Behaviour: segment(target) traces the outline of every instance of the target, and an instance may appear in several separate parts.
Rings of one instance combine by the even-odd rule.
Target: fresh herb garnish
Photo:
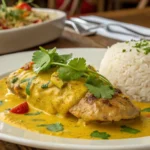
[[[47,89],[50,82],[50,80],[48,83],[44,84],[41,85],[42,90],[43,89]]]
[[[91,137],[105,139],[109,139],[110,135],[108,133],[104,132],[100,132],[96,130],[97,131],[93,131],[90,135]]]
[[[98,76],[92,75],[90,75],[87,79],[86,84],[85,84],[87,88],[88,88],[90,92],[94,94],[95,97],[100,98],[105,98],[109,99],[113,97],[111,96],[115,93],[114,92],[113,88],[106,84],[102,84],[104,83],[96,77]]]
[[[59,69],[57,70],[59,78],[63,80],[64,81],[76,80],[82,77],[83,78],[86,80],[86,84],[85,85],[92,94],[98,98],[102,98],[109,99],[114,95],[114,90],[112,84],[103,76],[97,72],[93,70],[86,65],[86,60],[83,58],[74,58],[70,60],[70,59],[72,56],[71,54],[67,55],[60,55],[56,52],[56,48],[54,48],[51,50],[47,50],[41,47],[40,46],[40,50],[33,53],[32,61],[34,62],[34,70],[37,74],[38,73],[42,71],[45,71],[53,67],[59,67]],[[89,81],[91,80],[91,77],[94,81],[93,82]]]
[[[140,111],[142,112],[150,112],[150,106],[149,108],[145,108]]]
[[[150,52],[150,42],[146,40],[141,40],[141,41],[134,43],[136,44],[132,47],[137,48],[137,51],[140,52],[139,48],[140,49],[143,50],[145,55],[149,54]]]
[[[32,81],[37,77],[35,76],[29,79],[26,87],[26,91],[27,95],[30,95],[30,87],[32,83]]]
[[[149,52],[150,54],[150,47],[147,47],[142,50],[144,50],[144,54],[147,55]]]
[[[0,100],[0,106],[3,105],[3,101]]]
[[[29,116],[33,116],[40,115],[42,113],[40,112],[32,112],[34,113],[29,113],[23,114]]]
[[[49,130],[55,132],[63,131],[64,129],[63,125],[60,123],[56,123],[54,124],[48,125],[47,128]]]
[[[124,50],[123,48],[122,52],[126,52],[125,48]]]
[[[12,84],[13,83],[17,82],[18,78],[16,77],[15,76],[12,80]]]
[[[129,127],[125,125],[123,125],[122,127],[121,125],[121,130],[119,131],[126,132],[132,134],[136,134],[140,132],[140,130]]]
[[[49,130],[55,132],[63,131],[64,129],[63,125],[60,123],[57,123],[53,124],[42,124],[37,126],[40,127],[46,127],[48,131]]]

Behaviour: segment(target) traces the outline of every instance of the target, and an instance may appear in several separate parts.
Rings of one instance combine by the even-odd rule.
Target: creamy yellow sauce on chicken
[[[126,120],[118,122],[102,123],[96,122],[86,123],[83,121],[79,120],[71,115],[67,115],[66,117],[63,117],[59,115],[54,115],[46,114],[36,109],[31,106],[30,107],[28,114],[14,114],[10,112],[9,113],[9,109],[23,102],[25,100],[24,99],[8,91],[8,89],[6,85],[6,78],[0,80],[0,120],[12,125],[15,126],[33,131],[46,134],[65,137],[73,138],[98,139],[90,136],[93,131],[105,132],[110,135],[110,139],[132,138],[138,137],[149,136],[150,134],[149,128],[150,124],[150,112],[142,112],[140,117],[132,120]],[[55,132],[48,130],[46,125],[52,124],[56,124],[54,123],[61,123],[63,126],[64,130],[59,132]],[[129,132],[123,132],[121,126],[125,126],[124,125],[131,128],[139,130],[139,132],[135,134],[133,134]],[[138,107],[142,109],[150,107],[150,103],[146,103],[134,102],[134,104]]]

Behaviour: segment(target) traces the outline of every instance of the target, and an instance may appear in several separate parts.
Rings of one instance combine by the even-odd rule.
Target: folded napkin
[[[113,24],[117,24],[122,25],[129,28],[144,34],[149,35],[150,35],[150,28],[144,27],[137,25],[126,23],[122,22],[109,19],[103,18],[104,17],[90,16],[83,16],[80,18],[87,20],[87,21],[91,21],[97,23],[103,24],[105,25],[113,23]],[[114,39],[123,41],[134,40],[138,40],[142,38],[147,38],[140,36],[135,36],[133,35],[133,36],[116,33],[113,33],[106,30],[105,28],[101,27],[97,29],[96,28],[96,33],[103,36]],[[113,30],[120,31],[118,32],[122,31],[121,32],[133,34],[133,33],[124,29],[121,27],[116,26],[112,26]],[[146,37],[148,38],[146,39],[150,39],[150,37]]]

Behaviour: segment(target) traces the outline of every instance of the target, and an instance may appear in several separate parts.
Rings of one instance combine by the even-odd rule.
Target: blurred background
[[[68,16],[83,14],[96,12],[100,12],[113,11],[123,9],[135,8],[140,9],[150,6],[150,0],[34,0],[33,3],[36,4],[41,7],[57,9],[64,11],[68,14]],[[6,0],[6,1],[9,6],[13,5],[18,1],[16,0]],[[23,0],[26,1],[33,1],[31,0]]]

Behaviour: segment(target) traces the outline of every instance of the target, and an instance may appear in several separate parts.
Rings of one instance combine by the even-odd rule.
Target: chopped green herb
[[[37,127],[46,127],[48,131],[49,130],[55,132],[63,131],[64,129],[63,125],[60,123],[57,123],[53,124],[45,124],[37,125]]]
[[[149,52],[150,54],[150,47],[147,47],[142,50],[144,50],[144,54],[146,54],[146,56]]]
[[[49,130],[55,132],[63,131],[64,129],[63,125],[60,123],[54,123],[56,124],[52,124],[47,126],[47,130]]]
[[[40,115],[42,113],[40,112],[32,112],[34,113],[29,113],[23,114],[29,116],[33,116]]]
[[[136,134],[140,132],[140,130],[129,127],[125,125],[123,125],[122,127],[121,125],[121,130],[119,131],[131,133],[132,134]]]
[[[130,49],[130,53],[132,50],[133,49]]]
[[[100,132],[96,130],[97,131],[93,131],[90,135],[92,137],[104,139],[109,139],[110,135],[105,132]]]
[[[17,82],[18,78],[19,77],[15,77],[12,79],[12,83],[13,83]]]
[[[150,112],[150,106],[149,108],[145,108],[140,111],[142,112]]]
[[[144,51],[144,53],[146,56],[149,52],[150,54],[150,42],[145,40],[141,40],[140,42],[136,42],[136,44],[132,47],[137,48],[137,51],[140,52],[138,48],[139,48]]]
[[[35,76],[31,78],[30,79],[27,84],[26,89],[27,96],[28,95],[30,95],[30,87],[32,83],[32,81],[37,77]]]
[[[41,47],[40,46],[40,51],[38,51],[34,52],[32,59],[32,60],[34,63],[34,71],[37,73],[50,69],[52,67],[61,67],[57,70],[59,78],[65,81],[74,80],[76,80],[82,77],[83,78],[84,78],[88,81],[87,79],[93,76],[97,79],[99,84],[94,84],[93,86],[93,82],[89,82],[85,84],[92,94],[94,94],[97,98],[101,98],[102,97],[106,99],[111,99],[114,94],[114,90],[112,84],[103,76],[98,73],[99,72],[94,71],[87,66],[86,64],[86,60],[83,58],[75,58],[71,60],[70,59],[72,55],[60,55],[56,52],[56,48],[55,48],[51,50],[47,50]]]
[[[123,48],[122,52],[126,52],[125,48],[124,50]]]
[[[140,50],[138,49],[135,50],[138,52],[140,52]]]
[[[48,83],[44,84],[41,85],[42,90],[43,89],[47,89],[50,82],[50,80]]]
[[[3,101],[0,100],[0,106],[3,105]]]

